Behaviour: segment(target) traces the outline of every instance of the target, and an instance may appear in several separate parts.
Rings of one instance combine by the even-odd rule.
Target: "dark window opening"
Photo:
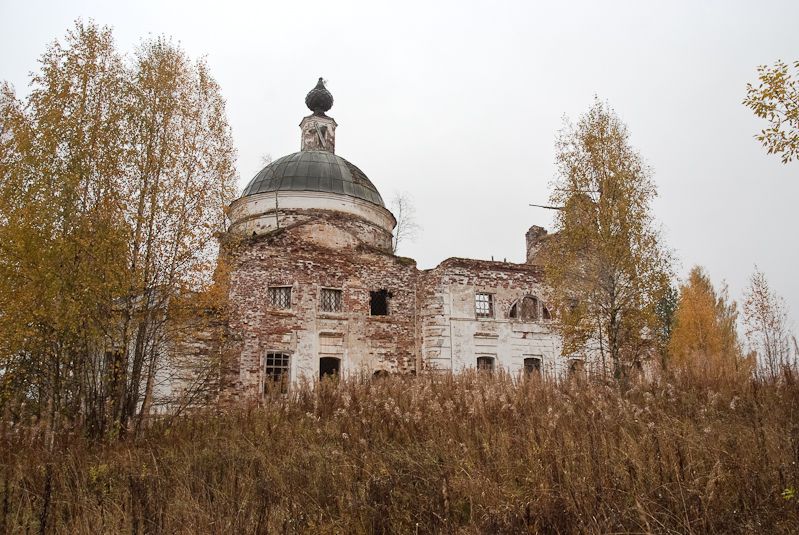
[[[389,311],[389,300],[392,296],[392,294],[384,289],[376,291],[370,291],[370,314],[373,316],[381,316],[388,315]]]
[[[477,358],[477,369],[480,371],[493,372],[495,359],[489,356],[482,356]]]
[[[264,364],[264,392],[277,391],[283,393],[287,392],[289,379],[290,365],[290,358],[289,354],[283,353],[275,353],[271,352],[266,354]]]
[[[338,289],[334,289],[322,288],[320,295],[320,309],[324,312],[340,312],[342,309],[342,290]]]
[[[582,378],[584,374],[584,364],[583,360],[579,359],[573,359],[569,361],[568,374],[569,378]]]
[[[493,295],[486,293],[475,293],[475,309],[476,317],[481,318],[491,318],[494,316],[493,301]]]
[[[521,306],[521,317],[522,321],[536,321],[539,319],[538,308],[539,303],[537,298],[528,296],[522,299]]]
[[[526,296],[512,305],[508,315],[509,319],[519,319],[525,322],[536,322],[541,319],[546,320],[551,320],[551,314],[548,308],[535,296]]]
[[[373,373],[373,378],[376,379],[386,378],[390,375],[388,371],[386,370],[378,370]]]
[[[320,360],[320,380],[326,377],[335,377],[339,374],[340,368],[340,359],[335,357],[321,357]]]
[[[542,359],[539,357],[529,357],[524,359],[524,371],[526,375],[541,375],[541,365]]]

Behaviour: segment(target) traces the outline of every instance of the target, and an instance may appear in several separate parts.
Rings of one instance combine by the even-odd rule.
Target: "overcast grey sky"
[[[465,2],[335,2],[18,1],[0,0],[0,78],[12,82],[20,94],[27,92],[27,77],[48,42],[61,37],[78,16],[112,26],[120,49],[131,52],[141,38],[162,33],[175,37],[194,58],[204,54],[227,99],[228,113],[238,151],[241,188],[259,169],[264,153],[277,157],[299,150],[299,121],[307,112],[302,99],[323,75],[336,101],[330,113],[338,122],[337,152],[365,171],[388,201],[396,190],[413,196],[423,233],[401,252],[428,269],[449,256],[524,260],[524,233],[531,223],[551,227],[551,214],[527,204],[546,201],[554,169],[554,139],[565,115],[575,119],[591,105],[594,94],[609,102],[630,128],[633,143],[654,169],[660,195],[653,210],[679,260],[681,276],[695,263],[705,266],[716,284],[725,279],[737,301],[756,263],[775,289],[788,300],[794,318],[799,317],[798,237],[799,161],[786,165],[766,153],[752,137],[763,126],[741,103],[747,81],[754,81],[756,65],[799,58],[799,2],[677,2]]]

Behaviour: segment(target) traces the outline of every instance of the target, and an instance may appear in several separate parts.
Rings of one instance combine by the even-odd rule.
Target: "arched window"
[[[535,297],[531,296],[527,296],[522,299],[520,314],[522,321],[538,321],[539,317],[539,300]]]
[[[385,289],[381,289],[376,291],[370,291],[370,315],[375,316],[384,316],[389,314],[389,301],[393,294]]]
[[[542,303],[540,299],[533,295],[527,295],[511,305],[508,314],[508,319],[518,319],[525,322],[536,322],[542,320],[551,320],[551,314],[548,308]]]

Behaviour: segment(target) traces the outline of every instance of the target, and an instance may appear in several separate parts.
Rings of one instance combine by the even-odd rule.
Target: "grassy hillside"
[[[615,386],[588,382],[564,384],[465,374],[456,376],[361,380],[297,389],[289,399],[276,396],[262,407],[219,414],[200,414],[154,425],[137,442],[91,445],[76,437],[59,437],[50,456],[34,430],[4,427],[0,481],[0,527],[11,533],[49,532],[68,533],[605,533],[787,533],[799,531],[799,498],[792,494],[799,484],[799,386],[789,379],[777,384],[752,383],[723,387],[684,381],[638,386],[622,394]]]

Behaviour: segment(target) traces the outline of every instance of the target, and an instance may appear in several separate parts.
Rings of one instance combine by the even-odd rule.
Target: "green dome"
[[[353,164],[341,157],[327,151],[301,151],[282,157],[267,165],[252,179],[243,192],[243,197],[267,192],[284,191],[306,191],[344,194],[373,203],[381,207],[385,207],[380,194],[365,174]]]

